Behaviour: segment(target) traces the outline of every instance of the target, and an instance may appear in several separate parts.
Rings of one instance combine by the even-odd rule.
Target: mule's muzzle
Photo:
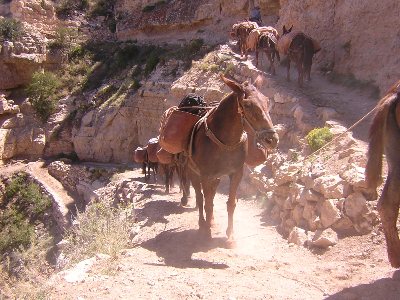
[[[261,144],[264,147],[271,150],[277,148],[277,146],[279,142],[279,138],[278,134],[274,131],[266,131],[268,132],[264,132],[258,136],[258,138],[257,142]]]

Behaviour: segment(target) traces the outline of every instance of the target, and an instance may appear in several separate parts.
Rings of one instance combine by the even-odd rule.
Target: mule
[[[199,232],[207,238],[211,240],[211,228],[213,221],[213,200],[222,175],[228,175],[230,179],[229,195],[227,205],[228,218],[227,237],[227,247],[234,246],[235,242],[233,231],[233,218],[236,205],[236,193],[243,174],[243,169],[247,148],[247,136],[244,130],[243,122],[247,122],[255,133],[258,142],[267,148],[277,148],[279,138],[274,128],[269,114],[270,104],[268,99],[258,89],[262,83],[261,77],[257,78],[254,85],[247,82],[241,83],[228,79],[221,75],[221,79],[233,91],[222,99],[217,107],[209,111],[196,125],[193,130],[189,146],[188,155],[189,176],[196,194],[196,202],[199,213]]]
[[[400,202],[400,98],[400,79],[380,101],[377,106],[377,111],[370,128],[370,132],[368,154],[368,158],[366,168],[366,180],[368,187],[375,189],[382,183],[382,155],[385,154],[388,166],[388,175],[381,195],[378,204],[378,210],[382,223],[387,245],[387,251],[389,260],[392,266],[396,268],[400,268],[400,241],[396,224],[398,218]]]
[[[153,173],[153,178],[155,183],[157,181],[156,177],[158,170],[158,163],[156,162],[152,162],[148,159],[148,155],[146,152],[146,156],[144,161],[142,164],[142,173],[143,173],[145,177],[145,181],[146,181],[150,180],[151,176],[151,173]]]
[[[315,45],[316,43],[313,39],[301,32],[293,32],[293,37],[291,40],[290,45],[287,51],[287,80],[290,81],[290,65],[291,61],[295,62],[297,67],[298,75],[298,84],[301,88],[303,85],[304,77],[305,75],[307,80],[311,80],[310,72],[311,74],[312,61],[314,54],[320,51],[320,47]],[[292,32],[293,26],[287,30],[283,25],[283,33],[282,38],[286,35]]]
[[[266,33],[261,33],[261,34],[258,40],[256,50],[256,67],[258,67],[258,61],[259,51],[263,51],[266,55],[270,63],[269,72],[272,72],[273,75],[277,74],[276,73],[274,64],[275,58],[276,55],[278,61],[280,61],[280,57],[278,52],[276,49],[277,38],[271,33],[270,33],[264,32]]]

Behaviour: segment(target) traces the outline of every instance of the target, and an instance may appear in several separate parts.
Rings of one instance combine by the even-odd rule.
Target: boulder
[[[325,230],[317,230],[311,242],[312,245],[320,248],[324,248],[325,249],[338,243],[338,238],[337,233],[333,230],[329,228]]]
[[[314,180],[313,189],[318,192],[324,195],[324,197],[328,199],[332,199],[346,197],[349,192],[349,185],[344,181],[343,181],[339,175],[324,175]]]
[[[338,200],[336,199],[329,199],[325,201],[324,201],[320,209],[320,217],[323,227],[325,228],[329,227],[336,222],[341,219],[341,213],[339,209],[337,208],[337,204]]]
[[[294,227],[290,233],[288,238],[288,242],[291,243],[293,243],[297,245],[302,246],[307,242],[308,238],[306,233],[305,230],[297,227]]]

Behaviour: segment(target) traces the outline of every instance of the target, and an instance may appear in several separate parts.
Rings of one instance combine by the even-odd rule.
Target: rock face
[[[56,17],[54,7],[50,2],[38,0],[12,0],[7,7],[9,11],[8,15],[22,23],[24,28],[24,33],[19,39],[13,42],[9,41],[4,41],[0,48],[0,75],[0,89],[11,89],[29,83],[32,73],[41,69],[49,69],[62,62],[50,55],[46,49],[47,37],[54,35],[54,31],[61,23]]]
[[[20,112],[29,112],[30,104],[26,101],[19,106],[14,104],[13,100],[7,100],[4,95],[0,95],[0,118],[1,122],[0,129],[0,160],[6,160],[15,157],[40,158],[42,154],[45,144],[45,133],[44,129],[40,127],[40,124],[32,113],[24,114]]]
[[[297,30],[301,30],[318,40],[321,44],[322,50],[315,57],[317,67],[343,74],[354,75],[357,79],[374,82],[383,92],[400,77],[400,71],[396,68],[398,64],[396,54],[400,46],[400,38],[392,38],[400,35],[400,29],[397,25],[400,12],[400,2],[395,0],[385,0],[378,2],[373,0],[357,1],[341,1],[329,0],[325,1],[311,0],[300,1],[294,0],[281,1],[280,19],[277,25],[278,30],[282,30],[283,25],[292,26]],[[384,67],[380,61],[385,61]]]
[[[140,1],[128,0],[118,0],[116,4],[117,35],[120,40],[135,39],[160,43],[166,42],[173,43],[177,41],[196,39],[201,39],[213,43],[227,41],[231,27],[237,20],[243,20],[248,17],[249,5],[249,0],[224,0],[220,1],[210,0],[189,0],[167,1],[146,0]],[[259,4],[265,21],[271,24],[275,22],[279,6],[279,0],[261,0],[256,3]],[[254,5],[254,1],[250,1],[250,6]]]

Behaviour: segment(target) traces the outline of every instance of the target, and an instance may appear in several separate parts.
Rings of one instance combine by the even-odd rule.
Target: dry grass
[[[76,222],[77,224],[67,233],[65,239],[69,242],[66,247],[64,253],[67,259],[69,265],[93,256],[99,253],[110,255],[112,258],[116,258],[118,253],[123,249],[129,247],[130,235],[130,231],[132,223],[130,216],[132,209],[130,206],[124,208],[120,207],[114,208],[110,202],[98,202],[88,205],[85,211],[77,215]]]

